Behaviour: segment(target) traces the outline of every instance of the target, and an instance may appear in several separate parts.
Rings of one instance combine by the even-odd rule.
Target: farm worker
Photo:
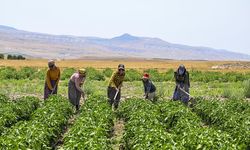
[[[109,82],[108,88],[107,91],[108,100],[112,108],[112,105],[114,105],[114,109],[117,109],[120,101],[121,95],[121,89],[122,85],[125,75],[125,66],[123,64],[119,64],[118,66],[118,70],[113,73]]]
[[[149,74],[147,73],[145,73],[142,78],[142,80],[144,87],[144,91],[145,95],[144,93],[145,99],[151,100],[154,100],[156,95],[155,93],[156,89],[155,85],[153,84],[149,77]]]
[[[180,100],[186,104],[188,103],[189,97],[189,89],[190,87],[189,74],[184,65],[180,65],[178,69],[174,72],[174,76],[176,84],[175,90],[173,96],[173,100]]]
[[[57,94],[59,79],[60,81],[60,69],[55,65],[55,61],[54,60],[50,60],[49,59],[48,64],[49,69],[47,71],[45,84],[44,91],[44,100],[46,100],[49,96],[49,95],[53,94]]]
[[[70,78],[68,85],[68,97],[71,103],[75,106],[77,111],[79,110],[80,104],[80,100],[81,96],[82,96],[84,100],[84,96],[85,96],[83,89],[80,87],[83,85],[86,78],[86,70],[84,69],[79,69],[78,72],[74,73]]]

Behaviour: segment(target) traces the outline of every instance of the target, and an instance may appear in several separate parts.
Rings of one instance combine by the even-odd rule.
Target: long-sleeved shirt
[[[190,87],[189,75],[188,71],[185,71],[184,75],[180,75],[176,72],[174,72],[174,76],[175,78],[176,84],[183,83],[189,86],[187,87]]]
[[[113,87],[117,88],[121,87],[123,81],[125,76],[125,73],[121,75],[120,75],[118,71],[117,71],[113,73],[109,82],[109,87]]]
[[[74,73],[70,78],[70,80],[74,82],[77,89],[79,91],[82,93],[83,93],[83,91],[80,86],[82,85],[80,84],[83,84],[85,80],[85,77],[82,77],[78,74],[80,73]]]
[[[52,87],[51,82],[51,80],[55,80],[56,82],[56,87],[58,85],[60,78],[60,69],[57,67],[54,68],[56,69],[48,69],[47,72],[46,77],[46,81],[47,85],[50,90],[53,90],[54,87]]]
[[[147,93],[152,93],[156,91],[156,87],[155,86],[152,82],[151,80],[147,80],[149,81],[144,82],[146,81],[143,81],[144,88],[144,92]]]

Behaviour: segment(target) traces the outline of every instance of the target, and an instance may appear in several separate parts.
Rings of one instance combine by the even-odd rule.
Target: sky
[[[236,52],[245,53],[250,55],[250,0],[0,0],[0,25],[10,26],[19,29],[36,32],[63,35],[92,36],[106,38],[110,38],[127,33],[135,36],[152,37],[160,38],[168,42],[188,45],[193,46],[201,46],[210,47],[218,49],[225,49]]]

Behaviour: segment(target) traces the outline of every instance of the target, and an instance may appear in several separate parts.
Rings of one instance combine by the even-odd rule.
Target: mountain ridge
[[[77,59],[87,57],[114,57],[112,58],[127,57],[153,59],[163,59],[186,60],[237,60],[250,61],[250,55],[233,52],[226,50],[217,49],[200,46],[191,46],[180,44],[171,43],[158,38],[142,37],[134,36],[127,33],[111,38],[90,37],[67,35],[54,35],[43,33],[32,32],[21,30],[11,27],[0,25],[0,53],[10,54],[18,53],[36,58],[55,59]]]

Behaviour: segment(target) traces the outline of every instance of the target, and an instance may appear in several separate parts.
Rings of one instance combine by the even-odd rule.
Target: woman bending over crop
[[[44,89],[44,100],[46,100],[49,96],[49,95],[53,94],[57,94],[59,79],[60,81],[60,70],[57,66],[56,68],[55,62],[54,60],[50,60],[49,59],[48,64],[49,69],[47,71],[45,84]]]
[[[174,72],[174,74],[176,85],[175,90],[173,96],[173,100],[180,100],[186,104],[188,103],[189,97],[189,89],[190,87],[189,74],[184,65],[180,65],[176,72]]]
[[[77,111],[79,110],[80,104],[80,100],[81,96],[82,96],[84,100],[84,96],[85,96],[84,92],[81,87],[83,84],[86,78],[86,70],[84,69],[79,69],[78,72],[73,74],[70,78],[68,85],[68,96],[71,103],[75,106]]]
[[[144,88],[144,93],[145,99],[151,100],[151,101],[155,100],[156,94],[155,95],[156,88],[152,81],[150,80],[149,75],[148,73],[145,73],[142,78],[142,80]]]

